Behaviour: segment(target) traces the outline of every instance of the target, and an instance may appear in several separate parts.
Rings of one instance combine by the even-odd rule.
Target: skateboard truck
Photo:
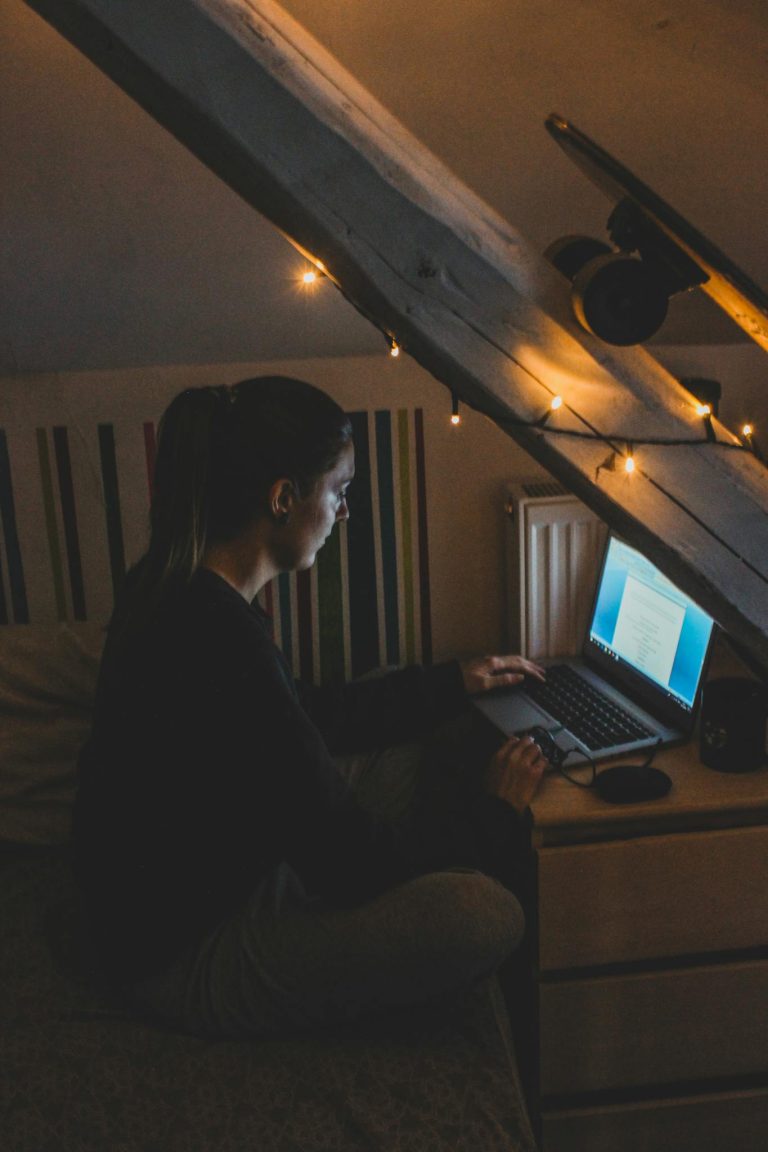
[[[604,242],[587,236],[573,235],[562,237],[547,248],[544,256],[573,283],[572,306],[578,321],[584,328],[608,343],[616,345],[635,345],[647,340],[659,330],[667,316],[669,300],[672,296],[703,284],[709,277],[629,200],[619,201],[610,215],[607,226],[614,248]]]

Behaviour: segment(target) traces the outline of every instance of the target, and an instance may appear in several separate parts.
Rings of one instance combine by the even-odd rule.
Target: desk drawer
[[[628,961],[742,949],[768,945],[768,827],[749,827],[741,829],[638,838],[631,840],[544,849],[539,850],[539,964],[542,971]]]
[[[768,1127],[768,1091],[761,1089],[755,1091],[733,1092],[689,1099],[672,1099],[639,1104],[558,1112],[542,1117],[543,1152],[692,1152],[765,1152]]]
[[[541,1088],[543,1096],[708,1080],[718,1077],[739,1077],[768,1072],[768,960],[734,964],[542,984],[540,988]]]

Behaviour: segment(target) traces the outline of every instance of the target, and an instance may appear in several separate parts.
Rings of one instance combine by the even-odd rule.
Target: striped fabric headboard
[[[298,676],[320,682],[360,675],[374,667],[432,660],[423,412],[420,408],[351,413],[356,451],[356,477],[349,494],[350,519],[333,533],[310,572],[283,575],[262,591],[260,601],[273,618],[274,636]],[[155,422],[149,420],[134,424],[109,423],[0,430],[0,624],[76,620],[107,621],[126,570],[144,550],[155,453]]]

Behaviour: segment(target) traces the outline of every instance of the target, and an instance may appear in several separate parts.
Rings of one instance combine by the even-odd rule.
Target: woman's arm
[[[465,708],[469,697],[501,688],[517,686],[527,675],[543,680],[544,670],[536,663],[516,655],[475,657],[462,662],[452,661],[430,667],[414,666],[398,671],[368,677],[345,684],[318,687],[298,682],[297,689],[301,703],[333,753],[362,752],[411,740],[427,732]]]
[[[332,753],[362,752],[415,739],[467,705],[467,696],[460,665],[454,661],[429,667],[415,665],[398,671],[371,676],[342,685],[328,685],[320,687],[298,683],[297,690],[302,705],[322,735]]]

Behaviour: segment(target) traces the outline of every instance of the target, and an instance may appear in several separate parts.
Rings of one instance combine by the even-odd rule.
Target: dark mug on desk
[[[758,769],[766,759],[766,725],[768,717],[768,690],[761,682],[741,677],[713,679],[705,684],[703,691],[700,732],[700,760],[709,767],[724,772],[746,772]]]

